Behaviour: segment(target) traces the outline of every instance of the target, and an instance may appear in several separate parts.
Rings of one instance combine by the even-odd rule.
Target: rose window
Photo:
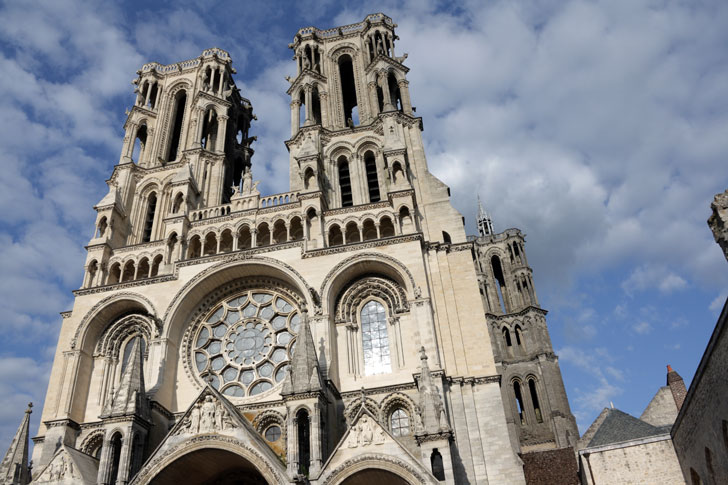
[[[300,315],[291,298],[275,291],[255,289],[244,292],[217,305],[202,322],[196,332],[193,340],[194,364],[199,376],[225,395],[236,397],[254,396],[270,389],[284,380],[300,324]]]

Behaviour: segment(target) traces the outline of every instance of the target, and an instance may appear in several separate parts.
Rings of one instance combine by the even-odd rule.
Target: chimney
[[[671,365],[667,364],[667,384],[670,388],[678,410],[680,410],[686,397],[687,391],[683,379],[677,372],[672,369]]]

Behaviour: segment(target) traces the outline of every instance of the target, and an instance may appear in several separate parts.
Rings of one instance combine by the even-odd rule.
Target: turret
[[[29,483],[31,479],[31,470],[28,462],[29,454],[29,427],[30,415],[32,412],[33,403],[29,403],[22,421],[0,465],[0,483],[8,485],[25,485]]]

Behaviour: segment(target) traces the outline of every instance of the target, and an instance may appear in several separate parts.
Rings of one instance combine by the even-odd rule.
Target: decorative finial
[[[670,372],[674,372],[674,371],[669,363],[667,366],[667,371]]]
[[[28,409],[27,407],[26,413],[28,414],[32,413],[33,403],[31,402],[28,403]]]
[[[428,358],[425,351],[425,347],[423,346],[421,346],[420,351],[420,357],[421,361],[427,361],[428,359]]]

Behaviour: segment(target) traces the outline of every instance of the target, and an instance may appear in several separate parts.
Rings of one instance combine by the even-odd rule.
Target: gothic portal
[[[120,159],[107,183],[110,191],[97,205],[96,232],[89,244],[84,279],[71,311],[65,313],[33,455],[33,483],[163,484],[309,483],[320,484],[524,484],[529,454],[546,450],[568,450],[578,437],[525,256],[523,235],[517,229],[494,235],[490,219],[481,221],[481,237],[467,239],[462,215],[451,205],[448,188],[428,171],[421,134],[423,127],[411,104],[404,56],[395,54],[395,24],[384,14],[370,14],[363,22],[327,30],[301,28],[290,45],[295,54],[297,77],[290,79],[291,137],[285,142],[290,152],[290,192],[263,196],[253,178],[252,104],[235,85],[231,56],[219,48],[208,49],[197,58],[168,65],[148,63],[137,72],[135,103],[128,116]]]

